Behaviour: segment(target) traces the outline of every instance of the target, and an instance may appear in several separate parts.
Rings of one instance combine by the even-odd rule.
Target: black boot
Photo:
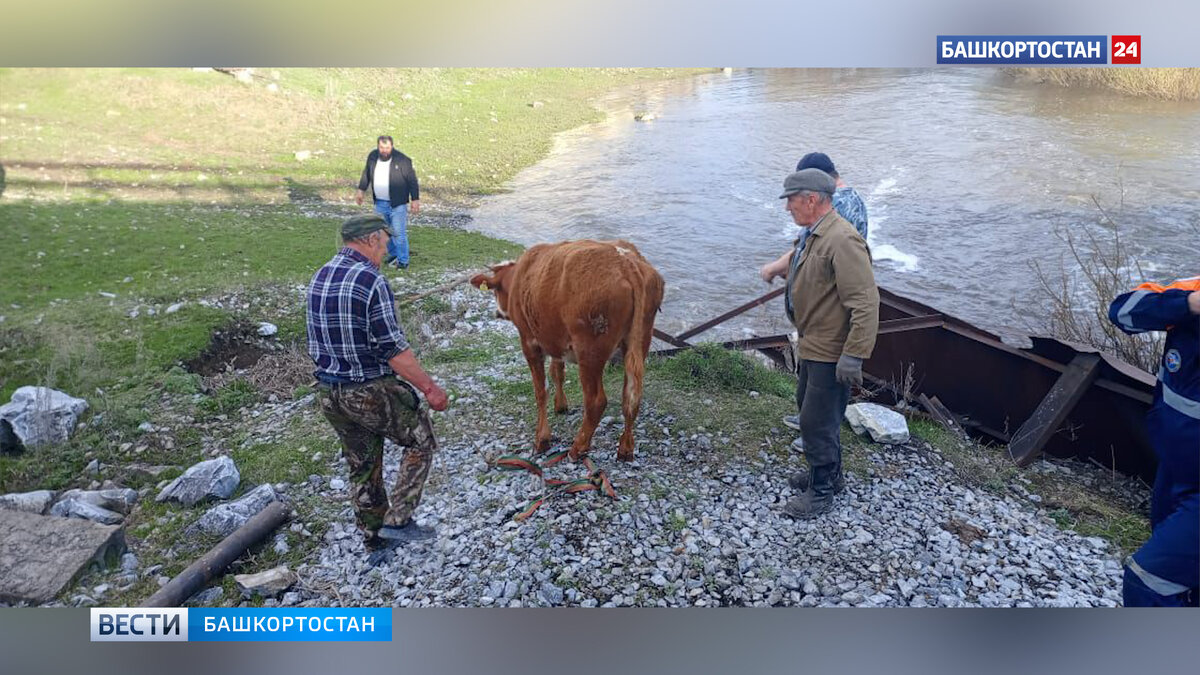
[[[806,469],[801,469],[799,472],[789,477],[788,482],[789,486],[798,491],[803,491],[808,490],[811,484],[811,473]],[[845,479],[843,473],[838,472],[833,481],[833,490],[834,494],[841,494],[845,488]]]
[[[798,519],[810,519],[825,513],[831,510],[835,493],[834,478],[836,470],[836,464],[834,467],[826,466],[816,468],[810,473],[814,478],[813,483],[808,489],[788,502],[783,509],[784,515]]]

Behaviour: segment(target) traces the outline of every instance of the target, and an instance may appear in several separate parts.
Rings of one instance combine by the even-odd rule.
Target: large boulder
[[[122,528],[102,525],[73,518],[58,518],[0,509],[0,601],[42,603],[52,600],[73,580],[95,562],[102,564],[118,560],[126,548]]]
[[[279,497],[271,484],[263,484],[237,500],[215,506],[189,527],[186,534],[202,533],[224,537],[232,533],[272,502],[277,501]]]
[[[0,418],[7,426],[0,436],[4,446],[1,450],[8,452],[19,452],[22,448],[63,442],[69,438],[74,429],[79,417],[89,407],[85,400],[72,397],[63,392],[45,387],[33,386],[22,386],[15,391],[9,403],[0,406]],[[20,442],[13,447],[12,435]]]
[[[907,442],[910,437],[906,420],[904,416],[892,410],[876,404],[868,403],[858,403],[847,407],[845,416],[852,429],[858,434],[868,433],[875,442],[887,444],[901,444]]]
[[[46,510],[54,500],[54,492],[47,490],[40,490],[29,492],[0,495],[0,508],[16,510],[42,515]]]
[[[180,476],[167,485],[156,497],[156,501],[161,502],[173,499],[186,505],[191,506],[210,497],[226,499],[232,495],[240,482],[240,474],[232,459],[225,455],[214,459],[203,461],[189,468]]]

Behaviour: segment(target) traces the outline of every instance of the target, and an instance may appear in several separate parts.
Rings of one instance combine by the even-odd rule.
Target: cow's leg
[[[541,453],[547,451],[550,446],[550,431],[546,409],[546,393],[545,356],[539,347],[523,345],[523,351],[530,369],[532,378],[538,419],[537,423],[534,449],[535,453]]]
[[[618,461],[632,461],[634,457],[634,429],[641,402],[643,390],[645,361],[650,346],[653,328],[654,313],[647,318],[643,319],[642,330],[635,335],[631,335],[625,349],[624,360],[624,384],[622,396],[622,404],[625,426],[619,442]],[[638,321],[639,317],[634,317],[634,321]]]
[[[571,460],[577,460],[586,455],[590,447],[591,439],[607,405],[607,401],[603,383],[603,374],[606,361],[606,357],[586,358],[581,353],[579,361],[579,374],[584,400],[583,406],[584,412],[582,423],[569,454]]]
[[[632,461],[634,457],[634,429],[640,406],[642,394],[644,361],[639,358],[632,358],[627,355],[625,359],[625,370],[622,397],[622,407],[624,419],[624,429],[619,441],[619,446],[617,458],[621,461]]]
[[[568,405],[563,386],[564,380],[564,364],[563,360],[559,358],[551,357],[551,365],[550,372],[551,380],[555,389],[554,404],[554,409],[556,413],[562,413],[567,410]]]

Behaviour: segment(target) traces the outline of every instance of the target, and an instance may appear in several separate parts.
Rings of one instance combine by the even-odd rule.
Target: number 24
[[[1133,57],[1137,57],[1138,46],[1138,42],[1131,42],[1127,44],[1124,42],[1118,42],[1113,46],[1115,47],[1114,56],[1119,57],[1117,58],[1128,56]]]

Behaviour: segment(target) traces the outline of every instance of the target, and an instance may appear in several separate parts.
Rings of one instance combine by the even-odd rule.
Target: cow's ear
[[[484,274],[477,274],[471,278],[469,283],[483,291],[488,291],[490,286],[495,286],[495,278]]]

